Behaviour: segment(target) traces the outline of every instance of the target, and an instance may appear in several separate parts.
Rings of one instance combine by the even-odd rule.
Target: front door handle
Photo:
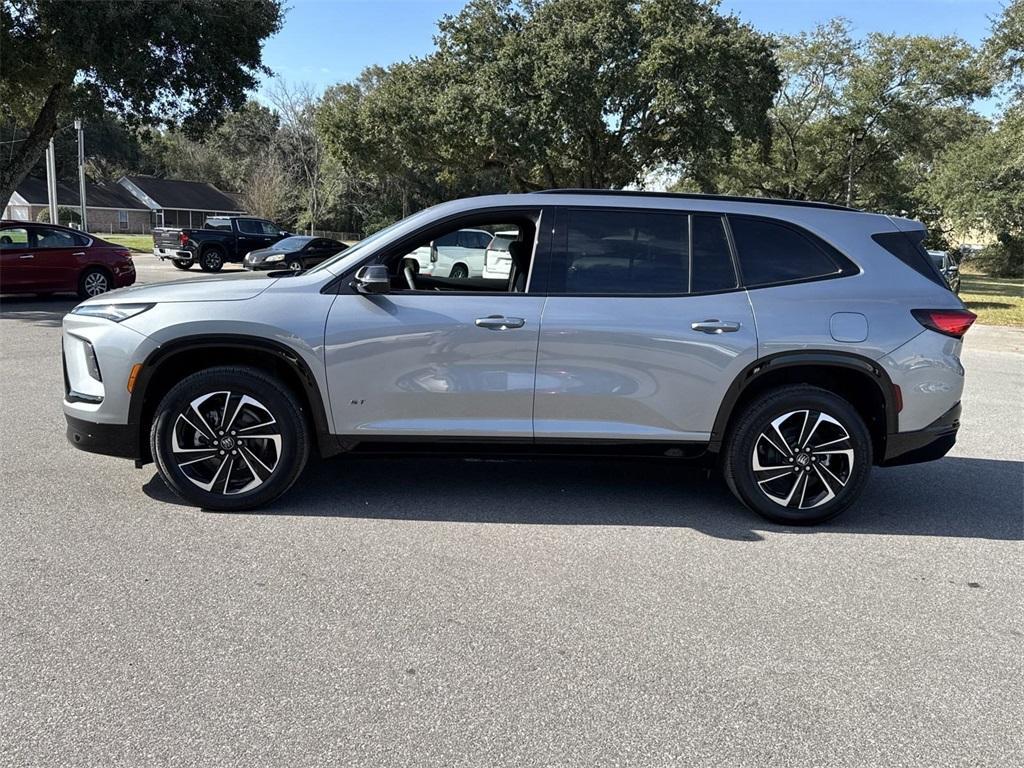
[[[33,259],[35,255],[31,254],[24,254],[19,257],[19,259]]]
[[[84,251],[82,252],[77,252],[70,254],[75,257],[85,256],[85,252]]]
[[[494,330],[505,330],[524,327],[526,321],[522,318],[512,317],[507,317],[499,315],[494,315],[475,319],[476,326]]]
[[[717,334],[735,332],[739,330],[741,326],[740,322],[726,321],[720,321],[716,319],[711,319],[703,321],[691,323],[691,328],[696,331],[712,334]]]

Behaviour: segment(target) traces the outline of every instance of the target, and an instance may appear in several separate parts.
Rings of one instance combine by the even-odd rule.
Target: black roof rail
[[[561,194],[607,196],[650,197],[719,201],[780,205],[850,211],[854,211],[858,209],[831,203],[788,199],[696,193],[685,193],[633,190],[593,189],[589,188],[559,188],[536,191],[532,194]]]

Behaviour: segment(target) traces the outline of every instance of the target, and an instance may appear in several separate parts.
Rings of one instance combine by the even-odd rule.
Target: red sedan
[[[123,246],[107,242],[95,236],[60,226],[29,222],[2,220],[0,224],[0,293],[37,293],[74,292],[84,299],[113,289],[132,285],[136,279],[135,268],[129,251]]]

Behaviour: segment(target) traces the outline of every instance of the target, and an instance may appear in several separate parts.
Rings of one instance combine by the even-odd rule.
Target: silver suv
[[[822,204],[693,195],[563,190],[452,201],[415,214],[308,271],[214,277],[124,289],[84,302],[63,319],[67,433],[74,446],[155,464],[166,484],[186,500],[210,509],[236,510],[267,505],[295,483],[313,450],[323,456],[429,442],[439,450],[627,454],[716,464],[736,497],[759,514],[783,523],[814,523],[837,515],[860,495],[872,468],[941,458],[956,441],[963,381],[961,338],[975,318],[949,289],[921,245],[925,232],[918,222]],[[451,232],[469,228],[514,234],[507,278],[421,275],[415,253]]]

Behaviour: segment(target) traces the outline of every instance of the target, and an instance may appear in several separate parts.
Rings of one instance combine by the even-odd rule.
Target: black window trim
[[[790,285],[823,281],[852,276],[861,273],[860,268],[833,245],[804,227],[784,219],[768,216],[742,213],[742,214],[729,213],[725,215],[730,246],[733,252],[735,265],[741,286],[747,291]],[[789,280],[768,282],[749,285],[743,276],[741,263],[732,230],[730,219],[745,219],[766,221],[788,229],[803,237],[820,251],[837,268],[834,272],[817,276],[796,278]]]
[[[642,208],[630,206],[574,205],[561,205],[556,207],[559,212],[556,223],[559,248],[564,255],[568,249],[568,214],[574,210],[585,211],[600,211],[638,213],[668,214],[686,216],[688,229],[688,268],[687,289],[692,288],[692,268],[693,260],[692,237],[692,216],[697,215],[718,216],[722,221],[733,267],[735,284],[733,287],[710,291],[663,292],[581,293],[548,291],[545,295],[552,297],[607,298],[669,298],[707,296],[736,292],[744,289],[738,266],[736,253],[726,216],[723,212],[649,207]],[[548,254],[549,262],[547,286],[552,283],[550,271],[554,269],[555,257],[555,247]]]

